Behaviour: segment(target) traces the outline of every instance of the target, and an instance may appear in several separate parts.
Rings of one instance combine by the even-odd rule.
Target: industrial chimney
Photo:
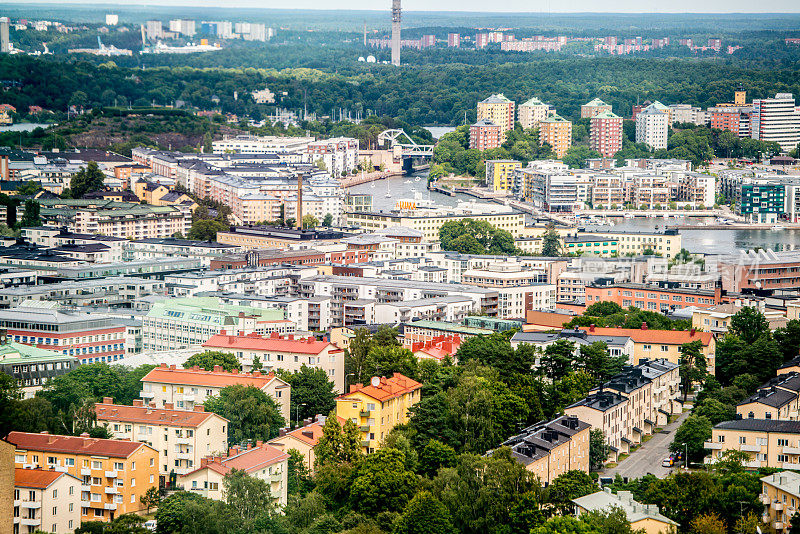
[[[303,173],[298,173],[297,180],[297,193],[296,224],[298,229],[302,231],[302,220],[303,216],[302,203],[303,177]]]
[[[396,66],[400,65],[401,28],[401,0],[392,0],[392,24],[391,47],[391,63]]]

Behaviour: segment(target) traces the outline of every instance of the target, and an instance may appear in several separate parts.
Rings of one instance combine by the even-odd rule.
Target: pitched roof
[[[98,421],[111,421],[141,423],[195,428],[210,418],[220,416],[211,412],[205,412],[188,410],[158,409],[147,406],[129,406],[103,402],[94,404]]]
[[[649,519],[677,526],[677,523],[659,513],[658,506],[639,503],[633,499],[631,492],[624,491],[620,491],[616,494],[611,493],[610,488],[606,488],[606,490],[583,496],[572,500],[575,504],[584,509],[589,510],[609,510],[613,507],[617,507],[622,508],[626,515],[629,522],[633,524],[640,521]]]
[[[507,104],[513,102],[510,100],[501,93],[497,94],[494,94],[488,97],[479,103],[486,104]]]
[[[288,454],[268,444],[263,444],[234,454],[225,458],[215,457],[202,460],[207,463],[192,471],[182,476],[185,476],[203,469],[207,468],[224,475],[234,469],[238,469],[250,473],[264,468],[270,465],[281,462],[289,458]]]
[[[800,421],[789,421],[765,419],[755,419],[748,418],[744,419],[736,419],[722,422],[714,426],[715,429],[727,430],[748,431],[768,432],[785,433],[800,434]]]
[[[253,386],[262,389],[274,380],[281,380],[275,377],[274,373],[262,374],[258,371],[251,373],[228,372],[219,370],[209,371],[196,367],[189,369],[183,369],[172,366],[167,367],[165,363],[159,367],[155,368],[140,381],[148,382],[217,387],[222,388],[233,385]]]
[[[354,393],[361,393],[382,402],[390,399],[395,398],[421,388],[422,384],[403,375],[395,372],[392,377],[388,378],[382,377],[373,377],[373,381],[378,385],[369,384],[365,386],[361,384],[356,384],[352,385],[349,393],[338,397],[337,400],[344,400],[351,399]]]
[[[57,452],[69,454],[94,455],[123,458],[128,458],[141,447],[149,447],[144,443],[120,440],[92,438],[85,436],[75,436],[53,435],[45,433],[29,433],[13,431],[7,436],[6,440],[12,443],[19,449],[49,452]]]
[[[271,439],[268,443],[273,444],[277,444],[289,437],[291,437],[307,444],[312,447],[316,446],[319,439],[322,435],[322,430],[327,418],[326,416],[320,416],[318,420],[309,424],[286,433],[285,435]],[[337,416],[338,422],[343,425],[346,419]]]
[[[583,105],[587,107],[607,106],[608,104],[598,98],[594,98],[594,99]]]
[[[761,404],[772,407],[781,407],[797,399],[797,394],[782,389],[778,389],[774,388],[764,388],[760,389],[755,393],[737,404],[737,407],[753,403]]]
[[[15,478],[14,485],[17,487],[27,488],[44,489],[48,487],[62,476],[72,476],[67,473],[53,470],[35,469],[29,469],[15,468]]]
[[[229,335],[222,333],[214,335],[206,342],[202,346],[207,348],[256,350],[264,351],[307,354],[319,354],[329,347],[336,351],[342,351],[328,341],[319,341],[311,336],[305,338],[298,336],[296,339],[293,335],[281,336],[276,332],[267,338],[255,333],[237,336]]]
[[[680,345],[698,340],[705,346],[709,345],[713,337],[713,333],[708,332],[677,330],[667,330],[618,328],[610,327],[580,327],[580,329],[596,335],[628,336],[636,343],[648,342],[664,344]]]

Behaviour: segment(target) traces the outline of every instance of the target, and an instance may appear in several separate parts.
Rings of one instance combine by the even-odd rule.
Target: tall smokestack
[[[400,66],[401,25],[401,0],[392,0],[392,25],[391,48],[391,61],[393,65]]]
[[[10,19],[7,17],[0,17],[0,53],[10,53],[10,44],[9,31]]]
[[[366,48],[367,44],[367,26],[366,22],[364,22],[363,29],[363,44]]]
[[[302,230],[302,219],[303,215],[302,202],[303,176],[302,173],[298,173],[297,182],[297,217],[296,224],[298,229]]]

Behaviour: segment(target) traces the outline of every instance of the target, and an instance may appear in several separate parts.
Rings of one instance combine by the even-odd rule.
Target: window
[[[785,447],[789,446],[789,440],[787,439],[778,439],[777,442],[778,446],[782,446]]]
[[[739,439],[739,444],[746,444],[746,437],[744,436],[740,436]]]
[[[720,443],[724,443],[725,441],[725,436],[723,435],[719,435],[718,438],[718,442]]]

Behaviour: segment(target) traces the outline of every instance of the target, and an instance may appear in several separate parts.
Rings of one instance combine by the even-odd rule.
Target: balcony
[[[708,441],[704,443],[704,448],[710,450],[720,450],[724,447],[722,443],[716,443]]]
[[[183,400],[187,402],[194,402],[195,398],[195,395],[191,393],[184,393],[183,396]]]
[[[769,523],[771,518],[770,518],[769,514],[766,513],[762,515],[761,519],[762,523],[768,524]]]
[[[114,470],[107,470],[104,472],[104,476],[107,478],[117,478],[118,476],[118,471]]]
[[[739,448],[740,448],[740,451],[747,452],[760,452],[761,450],[761,446],[759,445],[753,445],[741,444]]]
[[[759,496],[759,500],[762,504],[766,505],[769,505],[771,501],[771,498],[766,494],[760,494]]]
[[[144,390],[140,392],[140,397],[142,397],[144,399],[149,399],[154,397],[155,395],[155,393],[151,391],[144,391]]]
[[[796,463],[786,462],[782,462],[781,464],[781,468],[784,469],[792,470],[796,470],[800,468],[800,464]]]
[[[112,486],[107,486],[104,488],[104,492],[107,494],[117,494],[119,493],[116,487]]]
[[[776,530],[782,530],[784,527],[784,523],[780,521],[775,521],[773,524],[773,528]]]
[[[800,447],[782,447],[782,454],[800,455]]]
[[[360,417],[370,417],[371,413],[371,411],[369,410],[361,410],[359,413]]]
[[[40,509],[41,507],[41,501],[33,501],[23,500],[19,503],[21,508],[30,509]]]
[[[82,482],[80,487],[81,491],[85,491],[87,492],[91,491],[91,485],[87,484]]]
[[[761,467],[761,461],[757,460],[753,460],[751,461],[747,461],[743,462],[743,467],[748,468],[757,469]]]
[[[26,526],[37,526],[41,525],[41,518],[20,518],[20,524]]]
[[[358,427],[360,431],[365,432],[369,432],[370,428],[371,428],[370,425],[362,425]]]
[[[90,506],[90,501],[86,501],[82,500],[80,502],[80,506],[83,508],[89,508]]]
[[[175,458],[181,460],[189,460],[193,459],[193,453],[189,452],[176,452],[175,454]]]
[[[193,438],[185,437],[176,437],[175,441],[177,444],[188,445],[192,445],[193,443]]]
[[[117,510],[117,504],[115,503],[105,503],[103,506],[105,510]]]
[[[79,473],[83,476],[90,476],[91,474],[91,469],[86,468],[82,468]]]
[[[783,503],[779,501],[776,501],[772,503],[771,507],[776,511],[783,511],[784,507],[784,503]]]
[[[283,477],[282,473],[274,473],[269,476],[269,481],[273,483],[282,481]]]
[[[361,442],[361,446],[364,447],[369,447],[370,445],[370,441],[368,440],[362,440]]]

